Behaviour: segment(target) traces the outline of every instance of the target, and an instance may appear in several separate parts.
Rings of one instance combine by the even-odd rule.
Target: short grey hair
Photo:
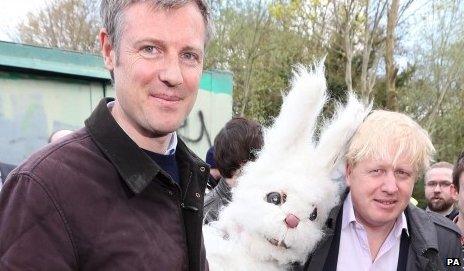
[[[103,26],[106,30],[110,40],[110,42],[113,46],[118,51],[119,44],[121,37],[124,10],[128,8],[131,5],[140,2],[146,2],[156,8],[160,8],[164,10],[179,8],[189,3],[195,3],[199,10],[203,18],[205,24],[206,30],[205,45],[212,38],[214,30],[210,9],[205,0],[101,0],[100,13],[103,24]]]

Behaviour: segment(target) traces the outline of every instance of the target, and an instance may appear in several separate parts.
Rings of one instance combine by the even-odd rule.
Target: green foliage
[[[332,100],[345,100],[347,87],[346,68],[351,67],[351,81],[354,89],[374,100],[374,108],[386,108],[386,83],[384,71],[376,68],[384,57],[385,29],[385,14],[380,13],[377,28],[373,27],[373,17],[386,0],[371,1],[368,8],[367,1],[279,0],[210,0],[218,36],[208,46],[204,69],[222,69],[231,71],[234,75],[233,111],[235,115],[243,115],[257,120],[266,125],[270,124],[280,109],[283,94],[288,90],[292,66],[298,63],[309,65],[325,56],[328,86]],[[396,81],[400,111],[408,114],[429,131],[437,151],[436,160],[454,161],[458,153],[464,149],[464,49],[464,0],[443,0],[439,1],[427,1],[422,6],[424,17],[416,11],[410,17],[419,18],[411,29],[407,29],[408,24],[403,24],[396,44],[395,57],[403,56],[410,65],[401,68]],[[95,51],[99,48],[95,38],[99,27],[96,0],[53,0],[46,9],[28,15],[28,20],[18,26],[21,42],[85,51]],[[371,89],[361,90],[363,83],[362,73],[363,63],[373,72]],[[415,45],[411,48],[405,47],[400,37],[414,35]],[[421,204],[424,194],[419,181],[414,194]],[[351,47],[351,64],[347,66],[348,52],[346,45],[347,36]],[[332,113],[333,105],[329,104],[324,111],[327,116]],[[369,41],[368,37],[372,37],[372,50],[366,50]],[[416,30],[413,34],[408,30]]]
[[[425,190],[424,181],[422,177],[421,179],[416,182],[414,188],[413,192],[412,197],[416,199],[418,202],[417,206],[421,208],[425,209],[427,205],[425,197]]]
[[[234,113],[256,119],[262,123],[269,124],[279,111],[281,102],[281,93],[287,91],[290,75],[291,66],[297,63],[310,64],[314,60],[326,55],[326,70],[330,95],[335,100],[345,100],[347,87],[345,79],[346,57],[343,30],[334,20],[333,7],[326,1],[307,1],[275,0],[266,5],[259,1],[252,1],[245,5],[237,5],[232,1],[226,1],[218,10],[216,22],[219,30],[219,37],[213,43],[208,52],[207,67],[219,68],[231,70],[234,75]],[[429,131],[437,151],[436,160],[453,162],[460,151],[464,149],[464,74],[463,31],[450,31],[450,25],[439,24],[437,31],[430,32],[430,23],[428,18],[423,24],[426,34],[416,38],[421,45],[410,51],[403,47],[399,39],[397,43],[397,53],[407,54],[408,65],[400,69],[395,82],[398,92],[398,101],[401,111],[411,116]],[[353,47],[353,54],[351,63],[353,88],[359,90],[361,86],[361,71],[363,63],[363,27],[367,19],[363,11],[363,2],[354,2],[356,7],[352,9],[353,14],[343,14],[347,11],[339,8],[336,13],[339,19],[354,18],[350,36]],[[376,30],[371,32],[373,40],[369,57],[368,68],[374,67],[376,56],[384,56],[385,28],[381,23]],[[386,84],[385,75],[380,71],[374,73],[376,82],[369,97],[374,99],[374,108],[386,108]],[[449,15],[462,0],[446,0],[446,3],[429,7],[437,13],[437,20],[463,17]],[[416,184],[413,196],[418,200],[420,207],[425,207],[423,180],[419,180]],[[333,105],[329,104],[325,110],[326,116],[331,114]],[[447,91],[442,101],[437,105],[442,91]],[[454,33],[452,38],[443,39],[450,36],[449,33]],[[431,113],[438,108],[436,115]],[[457,23],[463,21],[454,19]]]
[[[235,5],[231,7],[226,7],[220,11],[220,16],[216,21],[219,36],[212,43],[208,49],[206,68],[213,68],[228,69],[234,73],[234,114],[251,117],[265,124],[269,124],[279,111],[282,100],[282,94],[288,86],[292,65],[299,63],[310,64],[315,58],[315,54],[311,47],[312,43],[294,31],[281,27],[269,13],[268,6],[258,2],[248,3],[245,9],[237,10]]]
[[[283,93],[287,90],[292,66],[298,63],[309,65],[326,55],[326,67],[329,91],[334,100],[343,100],[346,95],[345,74],[344,76],[345,63],[343,51],[330,49],[336,44],[342,43],[342,38],[338,32],[334,30],[333,35],[319,36],[315,38],[316,32],[321,33],[325,32],[322,26],[318,26],[318,17],[325,11],[327,3],[322,4],[321,1],[272,1],[267,5],[260,1],[252,1],[245,4],[241,1],[226,1],[223,5],[215,6],[217,37],[209,46],[206,61],[206,68],[229,69],[234,75],[234,101],[233,110],[236,115],[244,115],[255,119],[265,124],[269,124],[279,111]],[[354,80],[358,80],[361,68],[360,57],[358,53],[353,64]]]
[[[396,87],[399,91],[400,111],[410,113],[411,109],[410,110],[411,102],[418,97],[409,97],[410,93],[410,89],[413,83],[413,77],[417,69],[415,65],[409,65],[401,71],[397,76]],[[386,88],[386,81],[384,77],[379,78],[378,82],[374,90],[374,104],[375,108],[386,108],[386,94],[385,90]]]
[[[423,27],[423,37],[418,40],[419,44],[413,52],[414,66],[411,79],[404,81],[399,90],[400,109],[412,116],[429,132],[437,152],[435,161],[447,161],[453,163],[464,147],[464,53],[462,49],[464,45],[464,8],[463,1],[457,0],[447,0],[440,3],[434,1],[430,7],[430,13],[437,19],[431,23],[427,20]]]

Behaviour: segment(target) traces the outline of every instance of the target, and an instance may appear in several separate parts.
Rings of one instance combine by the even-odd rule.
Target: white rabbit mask
[[[322,229],[330,211],[339,202],[340,184],[331,179],[330,174],[340,163],[348,142],[370,109],[358,101],[353,94],[349,94],[348,102],[345,107],[339,106],[331,122],[323,127],[319,142],[314,142],[314,131],[318,117],[326,100],[326,83],[322,64],[318,64],[312,72],[301,66],[297,66],[292,82],[292,88],[284,100],[281,110],[273,125],[264,132],[264,145],[256,160],[246,164],[237,180],[239,184],[232,191],[233,201],[221,211],[218,221],[204,227],[205,243],[208,260],[212,271],[221,270],[259,270],[255,268],[268,268],[265,270],[284,270],[287,264],[295,262],[303,263],[323,235]]]

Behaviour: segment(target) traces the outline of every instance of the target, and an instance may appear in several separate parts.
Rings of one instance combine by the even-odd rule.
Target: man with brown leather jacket
[[[85,123],[85,127],[37,152],[11,173],[0,197],[0,270],[183,270],[208,270],[202,237],[203,197],[209,168],[185,146],[176,133],[194,105],[202,72],[205,47],[211,32],[211,19],[205,1],[160,0],[156,1],[102,0],[101,7],[103,27],[99,35],[105,66],[111,72],[117,99],[103,99]]]

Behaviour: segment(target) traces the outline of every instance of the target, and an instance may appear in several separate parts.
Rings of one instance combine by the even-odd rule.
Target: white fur
[[[339,105],[332,121],[325,125],[318,143],[314,142],[313,136],[318,117],[326,101],[326,85],[323,66],[320,62],[312,71],[297,65],[292,82],[292,88],[284,100],[280,113],[272,126],[264,132],[264,146],[256,161],[246,164],[236,186],[232,191],[234,200],[221,211],[218,221],[203,227],[203,231],[208,261],[212,271],[245,270],[286,270],[288,264],[294,262],[304,263],[305,259],[323,236],[323,226],[331,209],[339,202],[339,184],[331,180],[330,174],[340,162],[348,142],[370,109],[358,101],[352,93],[349,97],[346,107]],[[286,202],[279,206],[266,202],[266,195],[270,192],[278,192],[287,194]],[[287,214],[293,214],[301,220],[296,228],[287,228],[285,221]],[[272,239],[283,241],[288,248],[273,245],[268,241]],[[308,217],[317,206],[317,217],[313,222]]]

